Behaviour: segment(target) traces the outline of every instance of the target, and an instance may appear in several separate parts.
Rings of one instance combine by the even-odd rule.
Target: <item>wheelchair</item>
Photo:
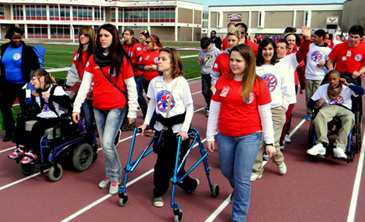
[[[24,175],[28,175],[32,174],[35,168],[35,164],[40,164],[40,171],[43,175],[49,168],[48,177],[50,181],[55,182],[61,179],[63,172],[62,164],[68,163],[72,163],[73,166],[77,171],[82,172],[88,169],[98,156],[97,151],[97,147],[93,147],[91,142],[85,139],[84,129],[81,121],[77,124],[73,122],[71,114],[72,110],[62,109],[66,112],[60,117],[60,121],[53,127],[46,129],[42,137],[39,142],[40,146],[40,150],[39,157],[34,161],[28,164],[20,164],[20,170]],[[29,120],[25,122],[25,127],[26,135],[25,144],[25,148],[30,141],[29,135],[32,129],[37,120]],[[20,154],[18,159],[16,159],[17,163],[24,157]],[[75,95],[71,92],[67,92],[71,98]],[[16,148],[19,148],[20,144],[16,143]]]
[[[361,96],[356,97],[352,96],[351,98],[352,102],[352,108],[351,110],[354,114],[355,123],[353,127],[348,136],[348,143],[346,147],[347,163],[353,162],[355,155],[361,149],[362,143],[362,101]],[[315,118],[321,107],[313,111],[312,118],[310,124],[308,136],[308,149],[312,148],[315,144],[317,137],[315,130],[314,124],[313,122]],[[341,127],[341,120],[335,116],[327,125],[328,133],[328,137],[333,135],[337,136]],[[361,86],[361,80],[359,77],[355,79],[352,78],[352,73],[341,73],[341,78],[345,78],[348,83],[352,83],[356,85]],[[326,154],[322,156],[320,155],[318,156],[325,158],[331,154],[332,158],[335,159],[331,149],[329,149],[329,145],[328,143]],[[321,84],[322,85],[327,83],[327,74]],[[309,155],[311,158],[313,156]]]

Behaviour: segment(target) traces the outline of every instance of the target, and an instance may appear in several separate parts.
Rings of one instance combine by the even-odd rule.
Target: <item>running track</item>
[[[153,168],[156,156],[152,154],[144,159],[133,173],[129,173],[127,192],[130,201],[126,207],[120,207],[118,195],[108,196],[108,189],[101,190],[96,186],[105,175],[102,151],[89,170],[81,173],[76,172],[70,167],[65,166],[64,173],[60,181],[53,183],[48,181],[47,173],[39,176],[39,165],[31,177],[25,177],[20,171],[20,166],[7,158],[8,154],[13,151],[14,143],[4,143],[0,140],[0,221],[112,221],[173,221],[173,214],[170,205],[171,188],[164,197],[165,207],[158,209],[151,204],[153,184]],[[292,124],[292,129],[300,125],[291,138],[293,142],[287,145],[284,152],[288,173],[282,177],[277,173],[276,165],[270,162],[266,165],[263,177],[252,183],[251,200],[247,221],[362,221],[365,216],[365,183],[360,181],[363,175],[362,167],[364,152],[357,154],[353,163],[348,164],[342,160],[322,159],[310,160],[306,154],[309,123],[302,121],[305,116],[304,95],[298,95],[298,102],[294,109]],[[175,198],[184,212],[184,221],[230,221],[231,206],[228,202],[228,198],[232,190],[226,180],[220,172],[217,152],[213,152],[208,158],[211,169],[211,175],[212,183],[218,183],[220,187],[220,193],[217,198],[213,198],[209,190],[202,163],[191,174],[192,178],[199,178],[201,183],[197,190],[194,194],[187,194],[177,187]],[[205,104],[201,91],[201,85],[200,80],[189,82],[193,96],[195,113],[191,125],[200,132],[201,138],[205,140],[205,132],[207,119],[202,109]],[[122,141],[118,147],[119,157],[124,167],[126,163],[131,140],[131,132],[122,133]],[[134,156],[138,155],[151,138],[137,136]],[[201,154],[195,148],[187,160],[187,167],[197,160]],[[142,124],[141,112],[136,125]],[[0,138],[4,138],[4,131],[0,131]]]

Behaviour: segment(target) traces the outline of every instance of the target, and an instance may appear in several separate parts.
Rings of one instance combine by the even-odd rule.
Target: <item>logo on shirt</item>
[[[243,97],[243,100],[244,102],[249,105],[250,104],[254,101],[254,95],[251,91],[249,98],[249,100],[247,103],[244,99]]]
[[[269,91],[270,91],[270,93],[274,91],[276,89],[277,83],[278,82],[276,76],[272,74],[264,74],[264,75],[260,77],[267,83]]]
[[[79,56],[79,53],[77,53],[74,58],[74,61],[78,61],[77,60]]]
[[[128,53],[129,57],[133,57],[133,52],[131,51]]]
[[[168,103],[170,96],[170,92],[167,90],[162,90],[157,93],[157,102],[158,110],[163,113],[166,113],[168,108]],[[171,106],[170,110],[172,110],[175,105],[175,101],[173,97],[171,99]]]
[[[109,68],[108,73],[111,74],[111,77],[115,77],[116,75],[116,73],[115,68],[112,74],[110,71],[110,70]]]
[[[343,102],[343,97],[341,96],[337,97],[336,99],[332,100],[331,99],[328,103],[329,105],[333,105],[342,104]]]
[[[362,59],[362,55],[361,54],[357,54],[355,57],[356,62],[357,61],[361,61]]]
[[[50,111],[49,104],[48,106],[49,99],[48,98],[44,98],[44,105],[42,111],[45,112],[49,112]]]
[[[22,57],[21,56],[19,53],[15,53],[13,56],[13,59],[17,61],[18,60]]]
[[[158,57],[155,57],[154,60],[154,61],[157,65],[158,61]]]
[[[311,58],[314,62],[318,62],[321,61],[322,57],[321,53],[319,52],[321,51],[315,51],[311,54]]]
[[[216,62],[214,65],[214,68],[218,69],[216,68],[218,68],[218,64]]]
[[[91,63],[87,62],[86,67],[89,67],[89,64]]]
[[[137,51],[140,51],[141,49],[141,47],[137,47]]]

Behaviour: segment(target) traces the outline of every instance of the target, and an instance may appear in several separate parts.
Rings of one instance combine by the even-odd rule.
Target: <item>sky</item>
[[[221,0],[182,0],[184,1],[193,2],[203,4],[203,9],[209,11],[208,7],[210,6],[227,5],[249,5],[274,4],[309,4],[314,3],[319,4],[326,3],[324,4],[333,3],[342,3],[346,1],[344,0],[230,0],[226,2]]]

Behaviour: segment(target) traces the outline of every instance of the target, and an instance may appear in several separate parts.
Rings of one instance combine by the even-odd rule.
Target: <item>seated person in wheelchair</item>
[[[48,72],[43,69],[36,69],[30,73],[30,82],[34,87],[35,89],[32,93],[32,104],[36,108],[32,110],[32,114],[22,114],[17,119],[17,124],[14,137],[12,142],[19,144],[25,144],[24,148],[17,147],[15,151],[7,156],[11,159],[21,159],[21,164],[28,164],[34,161],[38,158],[38,153],[40,149],[40,140],[44,134],[45,130],[54,126],[59,123],[61,115],[65,113],[62,109],[61,111],[59,106],[66,107],[70,106],[70,99],[68,95],[61,86],[57,86],[53,77]],[[26,141],[26,136],[25,123],[30,120],[38,120],[33,126],[30,135],[30,141]]]
[[[307,150],[307,153],[311,155],[325,155],[326,151],[326,146],[328,145],[327,130],[328,124],[335,116],[341,120],[341,126],[338,135],[334,144],[335,148],[333,150],[334,156],[338,158],[348,158],[345,152],[347,144],[347,138],[355,123],[354,114],[351,110],[352,104],[351,96],[364,95],[364,88],[348,83],[345,78],[340,78],[340,73],[336,70],[332,70],[327,75],[328,84],[320,86],[313,96],[311,98],[307,105],[316,109],[323,106],[319,111],[313,121],[317,138],[313,147]]]

